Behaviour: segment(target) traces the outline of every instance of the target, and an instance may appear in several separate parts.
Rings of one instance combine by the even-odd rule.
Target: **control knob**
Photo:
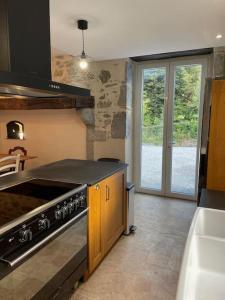
[[[19,232],[20,236],[19,240],[22,244],[24,242],[31,241],[32,239],[32,232],[30,228],[26,229],[25,228],[24,226],[23,229]]]
[[[74,203],[73,202],[69,202],[67,206],[68,206],[69,215],[70,214],[73,212],[74,208]]]
[[[84,194],[81,194],[79,198],[80,207],[83,208],[85,207],[85,200],[86,198]]]
[[[55,211],[55,218],[56,220],[60,220],[62,216],[62,213],[60,208],[58,206],[57,209]]]
[[[68,213],[68,211],[69,209],[67,204],[65,202],[64,205],[61,209],[61,211],[63,219],[65,218]]]
[[[73,201],[74,205],[76,211],[77,210],[79,206],[79,199],[77,198]]]
[[[40,219],[38,222],[38,224],[39,230],[43,230],[51,228],[50,227],[50,220],[46,218],[42,218],[44,219]]]

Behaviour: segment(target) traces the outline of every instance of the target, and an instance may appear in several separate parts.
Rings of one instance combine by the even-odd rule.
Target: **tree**
[[[178,145],[187,144],[193,144],[197,138],[199,105],[201,81],[201,65],[184,65],[176,67],[173,109],[173,138]],[[164,108],[165,86],[166,68],[154,68],[152,69],[148,69],[144,71],[143,92],[143,142],[157,144],[162,143],[163,133],[163,118]]]

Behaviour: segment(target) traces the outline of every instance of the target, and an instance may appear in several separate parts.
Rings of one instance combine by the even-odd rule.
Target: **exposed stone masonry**
[[[113,156],[125,161],[125,139],[131,137],[131,130],[127,130],[127,117],[131,110],[131,103],[132,99],[131,84],[127,79],[130,78],[132,70],[131,62],[127,59],[97,62],[90,63],[88,70],[81,71],[75,58],[69,55],[67,56],[56,56],[53,60],[53,69],[52,71],[54,80],[68,84],[89,88],[93,96],[95,96],[95,108],[82,110],[79,113],[82,119],[87,126],[87,159],[95,159],[99,158],[95,152],[95,150],[103,156]],[[117,139],[121,148],[117,149]],[[102,153],[100,148],[105,148]],[[101,146],[97,143],[100,142]],[[128,107],[128,101],[130,102]]]
[[[215,49],[214,47],[213,60],[213,77],[217,78],[221,77],[225,77],[225,47],[216,47]]]

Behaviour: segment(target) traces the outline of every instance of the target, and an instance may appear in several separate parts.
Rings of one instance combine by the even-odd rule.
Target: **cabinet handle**
[[[106,201],[109,201],[110,191],[108,186],[106,184]]]
[[[98,191],[100,188],[99,184],[96,184],[95,187],[96,190]]]

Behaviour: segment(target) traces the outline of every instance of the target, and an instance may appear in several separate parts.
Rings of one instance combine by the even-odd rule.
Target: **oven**
[[[0,192],[0,212],[3,214],[1,207],[1,201],[5,204],[9,201],[16,209],[7,214],[7,208],[4,215],[5,220],[14,219],[7,223],[0,227],[0,299],[63,299],[71,293],[74,283],[81,278],[87,269],[87,214],[88,210],[86,198],[87,190],[85,185],[78,185],[35,179],[4,190]],[[13,218],[21,213],[15,204],[19,202],[23,206],[21,210],[27,213]]]

